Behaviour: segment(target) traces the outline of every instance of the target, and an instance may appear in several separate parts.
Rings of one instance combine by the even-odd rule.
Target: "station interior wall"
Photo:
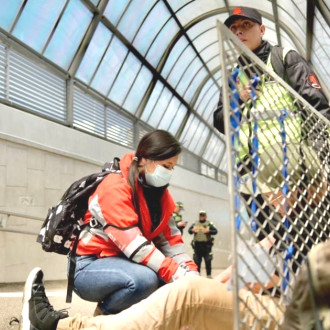
[[[27,275],[32,268],[38,266],[45,270],[48,280],[57,280],[66,279],[67,258],[61,255],[44,252],[36,241],[36,237],[49,207],[57,204],[60,198],[69,185],[76,179],[94,172],[98,172],[106,161],[110,160],[115,156],[121,157],[125,153],[134,151],[121,146],[74,129],[0,103],[0,210],[16,213],[24,216],[9,216],[5,214],[0,214],[0,228],[8,231],[0,231],[0,283],[21,282],[25,281]],[[198,213],[200,209],[205,209],[209,220],[213,221],[218,230],[213,247],[213,268],[225,268],[230,264],[229,257],[231,249],[230,231],[230,216],[228,187],[221,183],[178,166],[174,171],[169,188],[175,201],[180,201],[184,203],[183,219],[188,221],[187,228],[198,219]],[[183,237],[188,253],[192,256],[193,252],[190,244],[192,237],[185,228]],[[10,232],[17,230],[25,233]]]

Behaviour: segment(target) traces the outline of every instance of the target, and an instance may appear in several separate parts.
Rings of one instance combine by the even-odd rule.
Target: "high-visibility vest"
[[[259,155],[273,145],[282,143],[281,131],[279,118],[285,108],[288,115],[284,121],[286,136],[286,143],[291,142],[293,143],[301,141],[301,119],[297,107],[288,91],[280,84],[275,81],[267,81],[263,75],[257,93],[258,97],[256,101],[256,106],[254,107],[251,99],[247,102],[242,112],[241,125],[240,130],[239,160],[243,160],[245,156],[250,155],[249,142],[251,144],[253,126],[254,120],[257,120],[258,128],[257,132],[259,144],[258,150]],[[242,70],[237,79],[237,83],[238,91],[250,80]],[[271,71],[275,71],[271,63],[271,53],[267,61],[267,66]],[[284,48],[283,53],[283,61],[287,53],[292,49]]]
[[[211,223],[211,222],[207,220],[204,222],[196,221],[194,224],[194,228],[199,230],[198,231],[198,232],[194,234],[194,241],[197,242],[206,242],[210,241],[211,237],[211,235],[209,234],[205,234],[202,230],[209,227]]]

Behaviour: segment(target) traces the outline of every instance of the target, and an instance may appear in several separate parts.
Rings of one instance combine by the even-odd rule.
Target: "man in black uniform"
[[[212,249],[214,237],[213,239],[212,235],[217,235],[217,230],[212,222],[208,221],[207,219],[206,211],[202,209],[199,213],[199,220],[194,223],[188,230],[189,234],[194,234],[194,239],[193,237],[192,245],[194,252],[193,258],[198,267],[198,271],[200,272],[201,264],[203,258],[204,258],[206,270],[207,277],[211,278],[211,273]]]
[[[322,90],[321,86],[306,60],[294,50],[284,51],[280,62],[283,66],[284,72],[282,78],[299,94],[318,111],[330,120],[330,109],[328,100]],[[272,59],[274,52],[272,51],[273,47],[268,41],[263,40],[265,30],[260,13],[256,9],[245,7],[236,7],[224,23],[241,41],[247,47],[262,61],[266,64],[271,63],[274,67]],[[262,206],[262,212],[258,212],[257,219],[261,227],[265,228],[263,233],[260,231],[257,238],[261,239],[272,230],[269,224],[269,216],[276,207],[272,204],[273,200],[265,203],[265,192],[260,192],[255,199],[257,202],[258,206]],[[252,65],[250,59],[242,55],[237,60],[238,67],[242,68],[249,81],[256,72],[260,76],[258,65]],[[213,117],[214,121],[214,127],[218,129],[221,133],[225,133],[224,122],[224,113],[222,96],[220,91],[220,97],[218,105]],[[239,107],[242,112],[251,105],[251,88],[249,84],[239,91]],[[251,171],[251,151],[247,151],[248,154],[237,164],[237,168],[240,175],[243,175]],[[246,200],[248,213],[252,218],[251,205],[252,199],[250,194],[241,192],[241,196]],[[328,148],[324,148],[320,158],[325,159],[324,155],[328,153]],[[302,206],[298,205],[293,213],[298,214],[301,210]],[[303,122],[305,121],[305,114],[298,108]],[[303,133],[312,136],[314,127],[308,132]],[[301,153],[303,143],[297,144],[300,149],[296,149]],[[274,168],[269,170],[270,176],[277,170]],[[322,143],[328,140],[326,132]],[[303,168],[304,164],[301,160],[299,165]],[[323,131],[325,124],[320,121]],[[271,220],[277,222],[276,215]],[[282,104],[287,104],[285,99]],[[241,121],[240,126],[245,125]],[[268,221],[265,227],[264,221]],[[279,198],[274,199],[277,203]],[[307,173],[305,180],[309,177]],[[275,67],[271,68],[276,72]],[[321,238],[325,239],[326,234]],[[306,186],[306,182],[301,183]],[[262,145],[263,141],[258,142]],[[250,149],[251,144],[247,149]],[[301,191],[305,190],[298,188]]]
[[[181,213],[182,210],[184,210],[184,206],[182,202],[176,202],[175,208],[173,213],[172,216],[172,217],[174,220],[178,229],[180,230],[181,234],[183,233],[183,229],[186,227],[187,223],[187,221],[183,221]]]

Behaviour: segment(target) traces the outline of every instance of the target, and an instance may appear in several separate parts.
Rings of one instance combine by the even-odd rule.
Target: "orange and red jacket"
[[[175,207],[173,199],[166,188],[161,199],[162,214],[159,226],[152,231],[152,224],[149,212],[141,184],[137,180],[136,184],[141,215],[141,221],[140,228],[144,228],[142,233],[138,225],[138,216],[133,205],[131,188],[127,180],[129,167],[135,154],[126,154],[120,161],[121,174],[110,174],[100,183],[96,190],[89,198],[89,207],[84,219],[85,223],[89,222],[92,216],[98,220],[104,227],[104,231],[98,229],[84,230],[80,236],[76,255],[97,255],[98,257],[125,256],[134,262],[143,264],[154,270],[165,282],[174,280],[188,272],[197,273],[197,267],[186,252],[180,231],[177,228],[174,221],[170,219]],[[98,231],[102,233],[95,234]]]

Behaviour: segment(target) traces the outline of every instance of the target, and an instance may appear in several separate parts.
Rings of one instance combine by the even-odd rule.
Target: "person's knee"
[[[148,295],[156,290],[160,285],[160,281],[156,273],[150,269],[147,269],[147,270],[144,275],[133,279],[135,283],[135,287],[139,289],[139,290],[143,290],[146,291],[147,295]]]

